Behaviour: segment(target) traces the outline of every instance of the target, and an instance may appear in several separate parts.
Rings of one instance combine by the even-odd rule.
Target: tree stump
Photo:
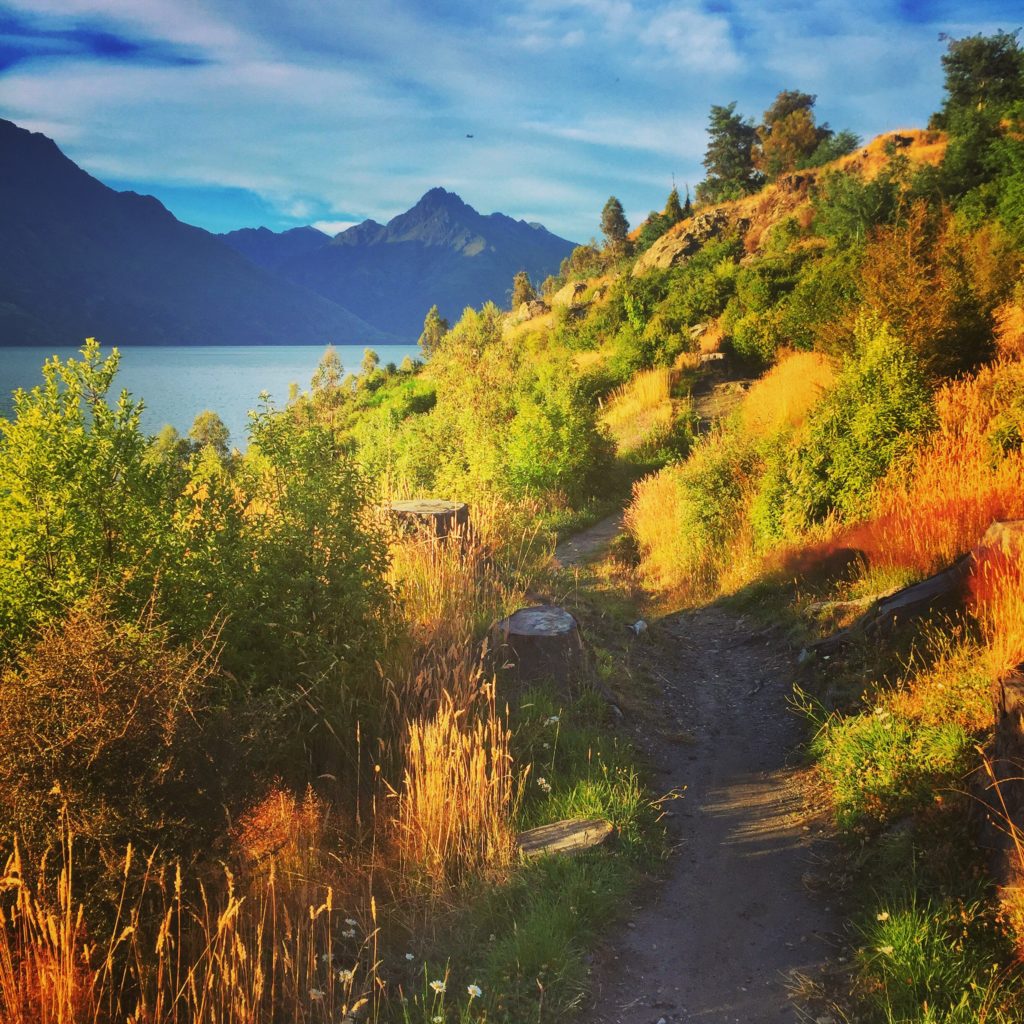
[[[555,823],[528,830],[518,835],[517,844],[520,851],[528,858],[557,854],[574,854],[603,845],[613,833],[613,825],[605,819],[567,819]]]
[[[422,530],[439,539],[443,539],[457,530],[463,533],[469,528],[469,507],[465,503],[431,499],[416,499],[390,502],[387,507],[397,520],[400,527],[410,530]]]
[[[518,610],[497,624],[496,654],[500,664],[510,665],[521,683],[535,682],[547,678],[553,679],[563,689],[568,690],[571,681],[580,677],[584,666],[584,647],[577,620],[563,608],[550,605],[541,605]]]

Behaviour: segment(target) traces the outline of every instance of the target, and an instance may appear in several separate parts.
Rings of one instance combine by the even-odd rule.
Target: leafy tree
[[[361,371],[364,376],[369,377],[377,370],[380,362],[380,358],[377,352],[369,348],[365,348],[363,358],[361,364]]]
[[[629,254],[629,224],[620,201],[614,196],[610,196],[602,211],[601,220],[601,229],[605,239],[605,250],[613,259]]]
[[[344,370],[341,360],[333,346],[328,346],[317,367],[311,381],[311,387],[314,393],[339,388],[344,375]]]
[[[512,309],[517,309],[523,304],[536,299],[536,291],[531,282],[527,270],[520,270],[514,276],[513,280],[511,304]]]
[[[945,74],[946,96],[940,112],[932,120],[936,127],[950,128],[957,114],[967,111],[981,113],[987,110],[997,111],[1016,100],[1024,98],[1024,54],[1018,42],[1016,33],[1000,32],[987,36],[980,34],[959,39],[947,38],[947,51],[941,59]]]
[[[227,459],[230,454],[228,443],[230,435],[228,429],[218,414],[210,410],[205,410],[196,416],[188,435],[194,449],[198,450],[207,446],[211,447],[222,460]]]
[[[422,332],[418,340],[418,343],[425,356],[430,356],[437,350],[443,338],[450,328],[448,321],[440,315],[437,305],[433,305],[426,315]]]
[[[798,169],[818,167],[838,159],[855,151],[861,144],[862,140],[857,134],[848,129],[843,129],[822,140],[810,155],[798,161],[796,165]]]
[[[795,169],[801,161],[806,160],[832,133],[827,125],[816,126],[813,110],[816,96],[794,90],[784,90],[778,94],[771,106],[765,111],[762,123],[757,129],[757,144],[753,150],[754,165],[770,180]]]
[[[603,265],[601,254],[595,241],[591,239],[590,243],[577,246],[568,257],[563,260],[560,266],[560,276],[564,279],[584,279],[599,273]]]
[[[754,167],[753,148],[757,140],[754,124],[735,113],[736,101],[724,106],[712,105],[709,117],[709,140],[703,163],[707,173],[705,180],[697,186],[697,200],[703,203],[713,203],[736,198],[756,191],[764,183],[763,175]]]
[[[650,248],[653,243],[664,234],[671,225],[667,217],[652,210],[641,227],[637,240],[637,251],[643,252]]]

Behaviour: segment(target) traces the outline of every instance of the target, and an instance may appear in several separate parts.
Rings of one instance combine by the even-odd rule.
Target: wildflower
[[[432,1024],[443,1024],[444,1020],[443,1016],[439,1015],[435,1015],[432,1019]]]
[[[482,991],[480,987],[475,984],[471,984],[467,986],[467,991],[471,999],[482,997]]]
[[[894,947],[890,945],[879,947],[878,951],[885,955],[892,955],[894,951]]]
[[[332,957],[330,953],[325,953],[320,955],[320,960],[322,964],[327,964],[331,961]]]
[[[405,955],[405,959],[408,961],[413,961],[414,959],[414,954],[408,951]]]
[[[316,1001],[322,1001],[326,994],[323,990],[311,988],[308,993],[311,1000]]]
[[[550,744],[546,742],[543,743],[543,748],[546,750],[550,750]]]
[[[337,972],[338,980],[344,983],[349,983],[353,981],[355,974],[354,970],[348,969],[342,969]]]
[[[446,991],[446,982],[442,980],[434,980],[430,982],[430,988],[437,994],[444,994]]]
[[[356,936],[356,932],[354,928],[352,929],[348,929],[342,932],[342,936],[346,938],[353,938]]]
[[[889,920],[890,916],[889,912],[883,911],[877,915],[876,919],[880,922],[884,922]]]
[[[536,781],[539,788],[546,793],[550,793],[552,790],[550,783],[543,777],[538,777]]]
[[[350,918],[345,918],[345,924],[354,929],[358,924],[357,920]]]
[[[546,719],[545,725],[551,726],[552,725],[557,725],[560,721],[560,715],[553,715]]]

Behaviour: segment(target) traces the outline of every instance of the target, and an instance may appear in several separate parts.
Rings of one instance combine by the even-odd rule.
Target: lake
[[[286,403],[292,383],[307,391],[312,376],[326,349],[321,346],[283,346],[121,347],[121,362],[115,389],[126,388],[134,397],[144,399],[142,423],[146,432],[155,433],[168,422],[184,435],[198,413],[207,409],[216,411],[231,432],[231,444],[240,448],[246,448],[247,411],[256,407],[260,392],[267,391],[278,406]],[[30,388],[42,381],[41,368],[47,358],[57,354],[62,360],[79,354],[74,348],[18,347],[0,349],[0,417],[11,414],[11,393],[18,388]],[[417,345],[384,345],[375,347],[382,365],[391,362],[398,364],[408,355],[417,358],[420,353]],[[340,345],[335,347],[346,371],[358,373],[365,347]]]

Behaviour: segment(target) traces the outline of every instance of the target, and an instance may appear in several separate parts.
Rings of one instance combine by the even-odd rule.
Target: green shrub
[[[763,483],[755,505],[762,537],[794,536],[834,514],[844,520],[854,520],[868,511],[873,486],[894,464],[911,453],[936,422],[931,395],[915,356],[882,324],[863,318],[857,326],[858,355],[852,360],[818,407],[812,412],[801,434],[790,444],[784,457],[769,461],[770,470]]]

